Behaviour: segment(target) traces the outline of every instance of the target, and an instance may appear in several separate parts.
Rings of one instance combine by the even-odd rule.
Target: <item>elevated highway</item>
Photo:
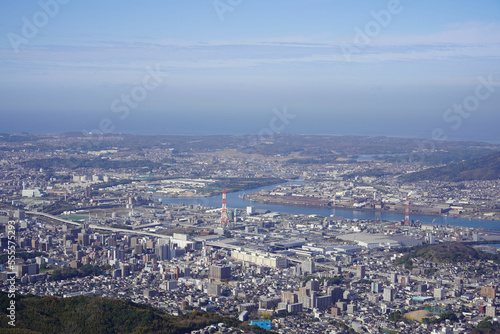
[[[94,229],[115,232],[127,233],[135,235],[145,235],[149,236],[167,238],[171,237],[160,234],[149,232],[133,230],[117,228],[108,227],[94,224],[89,224],[89,228]],[[44,217],[66,224],[77,226],[82,226],[83,224],[69,220],[58,217],[47,213],[30,211],[26,211],[26,214],[36,216],[40,216]]]

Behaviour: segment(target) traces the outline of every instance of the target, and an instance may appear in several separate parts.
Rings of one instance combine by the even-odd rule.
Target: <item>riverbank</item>
[[[358,207],[351,205],[339,205],[333,206],[331,201],[328,201],[323,199],[300,196],[276,196],[262,195],[257,193],[253,193],[246,198],[250,201],[256,203],[275,205],[284,205],[298,207],[303,207],[323,209],[344,209],[360,211],[372,212],[374,211],[401,214],[401,218],[402,220],[405,212],[404,205],[402,205],[401,209],[394,209],[394,206],[388,207],[381,206],[380,208],[366,207]],[[432,217],[438,216],[443,217],[466,219],[478,219],[488,221],[498,221],[498,216],[480,216],[468,213],[456,214],[451,215],[444,213],[439,214],[437,213],[430,214],[410,208],[410,216],[415,215],[420,215]]]
[[[244,192],[227,193],[227,204],[228,212],[235,209],[244,210],[249,206],[253,206],[257,211],[266,212],[274,212],[288,214],[293,214],[312,215],[328,217],[333,214],[332,208],[301,207],[293,205],[284,205],[268,204],[249,201],[240,197]],[[418,220],[424,224],[459,226],[484,229],[487,230],[500,230],[500,221],[496,220],[467,219],[430,215],[421,215],[411,214],[409,219],[417,221]],[[374,220],[392,222],[398,222],[404,219],[404,213],[389,212],[385,212],[374,210],[341,208],[337,207],[335,210],[335,216],[348,220]],[[183,205],[201,205],[206,207],[217,208],[221,207],[221,196],[206,197],[185,199],[177,198],[168,198],[156,197],[162,204]]]

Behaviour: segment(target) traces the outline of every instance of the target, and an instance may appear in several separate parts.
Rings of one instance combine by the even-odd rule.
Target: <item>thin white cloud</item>
[[[500,25],[495,23],[468,22],[464,23],[448,25],[444,30],[428,34],[396,36],[384,34],[383,33],[378,37],[373,39],[373,45],[413,45],[458,44],[465,45],[469,44],[474,45],[481,44],[483,45],[500,44]]]
[[[10,49],[0,49],[3,73],[28,73],[47,73],[47,71],[143,71],[146,65],[159,64],[168,69],[205,69],[253,67],[271,64],[281,64],[286,65],[296,63],[321,64],[330,62],[339,63],[369,63],[403,61],[457,61],[486,59],[496,61],[500,58],[500,34],[496,34],[500,29],[498,24],[469,23],[452,25],[440,32],[417,36],[389,36],[382,33],[371,40],[369,45],[360,44],[347,40],[325,41],[313,40],[302,36],[286,38],[279,40],[272,39],[235,42],[218,40],[200,43],[180,43],[175,41],[126,43],[117,41],[103,41],[92,44],[76,45],[33,45],[16,55]],[[346,54],[345,46],[350,47],[352,52]]]

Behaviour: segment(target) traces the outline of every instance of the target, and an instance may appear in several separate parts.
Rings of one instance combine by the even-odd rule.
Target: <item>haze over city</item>
[[[140,0],[3,0],[0,17],[0,329],[34,333],[295,334],[331,333],[500,334],[500,53],[500,1],[430,0]]]
[[[500,2],[492,0],[473,3],[466,1],[329,1],[325,0],[237,1],[151,1],[145,2],[123,1],[72,1],[46,2],[8,0],[3,2],[0,17],[0,99],[0,132],[77,132],[97,130],[128,133],[205,135],[210,134],[256,134],[268,126],[278,110],[289,114],[287,121],[274,127],[282,132],[310,134],[394,136],[460,140],[476,140],[498,143],[499,106]]]

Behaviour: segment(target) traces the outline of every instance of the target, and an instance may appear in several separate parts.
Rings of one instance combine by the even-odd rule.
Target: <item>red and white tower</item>
[[[408,224],[410,222],[409,215],[410,211],[409,208],[410,202],[410,198],[409,195],[406,199],[405,217],[405,224]]]
[[[227,226],[227,225],[229,222],[228,213],[227,215],[226,198],[226,191],[224,188],[222,196],[222,206],[221,217],[220,222],[222,226]]]

